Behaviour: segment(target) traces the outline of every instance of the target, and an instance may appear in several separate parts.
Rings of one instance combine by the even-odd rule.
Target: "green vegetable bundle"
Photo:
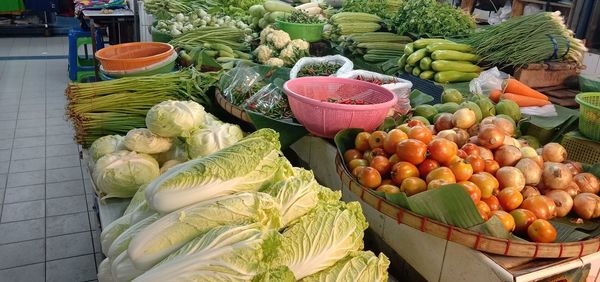
[[[214,47],[218,45],[223,48],[217,48],[217,50],[224,50],[231,54],[233,50],[244,51],[248,51],[249,48],[245,41],[245,33],[240,29],[228,27],[202,27],[188,32],[170,41],[170,44],[177,48],[191,49],[195,47],[201,47],[207,44]]]
[[[404,0],[346,0],[343,6],[342,11],[349,12],[361,12],[366,13],[373,14],[377,15],[385,20],[391,20],[404,2]]]
[[[442,36],[459,36],[471,33],[476,27],[474,19],[469,15],[462,11],[447,4],[440,3],[435,0],[411,0],[404,3],[398,11],[394,20],[394,24],[399,34],[410,33],[414,33],[419,35]]]
[[[531,63],[538,63],[550,60],[571,60],[581,64],[583,57],[583,53],[587,50],[581,40],[573,37],[573,32],[566,27],[559,12],[545,12],[510,19],[504,22],[475,33],[464,41],[475,47],[475,52],[483,57],[484,61],[491,65],[496,65],[516,67]]]
[[[147,111],[154,105],[166,100],[193,100],[205,104],[209,101],[205,94],[217,81],[218,73],[201,73],[192,68],[176,72],[149,76],[129,77],[114,80],[91,83],[75,83],[69,84],[66,90],[66,94],[69,100],[67,107],[67,114],[75,125],[77,142],[88,147],[94,140],[105,135],[114,134],[123,134],[136,127],[145,127],[145,119]]]

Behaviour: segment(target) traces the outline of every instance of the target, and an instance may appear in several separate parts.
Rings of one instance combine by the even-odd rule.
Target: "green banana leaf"
[[[433,101],[435,99],[431,96],[426,94],[419,90],[415,89],[410,94],[409,98],[411,107],[413,108],[417,106],[429,103]]]

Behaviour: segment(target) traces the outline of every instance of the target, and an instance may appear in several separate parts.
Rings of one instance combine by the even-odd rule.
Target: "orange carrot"
[[[503,99],[506,99],[511,100],[517,103],[520,107],[539,106],[543,106],[549,104],[550,104],[550,102],[546,100],[520,95],[512,93],[504,93],[502,96]]]
[[[502,90],[498,89],[495,89],[491,91],[489,97],[493,102],[498,103],[500,99],[501,93],[502,95]]]
[[[533,89],[519,81],[511,78],[507,80],[507,84],[505,90],[504,88],[504,92],[509,93],[525,96],[533,98],[542,99],[548,101],[548,97],[545,95]]]

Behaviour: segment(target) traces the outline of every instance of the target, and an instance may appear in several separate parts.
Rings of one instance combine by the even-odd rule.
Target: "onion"
[[[501,167],[508,166],[513,166],[520,160],[522,156],[521,152],[517,147],[509,145],[503,145],[497,150],[496,151],[494,155],[494,159],[498,162]]]
[[[573,198],[578,194],[581,192],[578,185],[574,182],[571,182],[565,190],[569,195]]]
[[[553,199],[550,198],[546,196],[542,196],[546,202],[548,206],[550,217],[551,215],[550,219],[555,217],[556,215],[556,205]]]
[[[543,157],[545,161],[552,162],[561,163],[565,161],[567,157],[567,152],[565,148],[561,145],[557,143],[549,143],[545,145],[544,146],[542,150],[542,157]]]
[[[515,135],[515,129],[514,124],[513,122],[506,119],[505,118],[495,117],[493,120],[493,124],[503,131],[506,135],[513,136]]]
[[[563,190],[567,188],[569,184],[573,179],[572,174],[565,165],[561,163],[549,162],[545,162],[542,176],[545,187],[549,189],[559,189]]]
[[[479,132],[480,127],[479,124],[476,123],[476,124],[472,126],[468,129],[467,128],[467,132],[468,132],[470,136],[477,136]]]
[[[472,143],[476,145],[479,145],[478,138],[477,136],[471,136],[468,141],[468,143]]]
[[[488,125],[481,128],[478,137],[479,143],[483,146],[489,149],[495,149],[503,145],[504,140],[505,136],[501,130],[496,127],[491,125]]]
[[[573,200],[571,196],[566,191],[562,190],[552,190],[547,193],[546,194],[547,197],[551,198],[554,202],[556,206],[556,216],[559,217],[563,217],[567,215],[571,210],[573,206]]]
[[[536,151],[538,154],[539,155],[541,156],[543,151],[543,148],[537,148]]]
[[[457,143],[459,138],[457,134],[454,130],[448,129],[444,130],[443,130],[437,133],[437,137],[446,139],[451,141],[455,143]]]
[[[483,125],[492,125],[495,123],[493,123],[495,118],[497,117],[494,116],[489,116],[481,120],[480,124]]]
[[[476,123],[477,119],[476,115],[474,111],[468,108],[464,108],[457,110],[453,115],[453,122],[456,127],[464,129],[468,129]]]
[[[590,193],[582,193],[577,195],[574,199],[574,210],[581,218],[585,219],[589,219],[596,218],[600,216],[600,197],[594,194]]]
[[[461,147],[469,141],[470,136],[465,129],[455,128],[453,129],[456,133],[458,138],[458,142],[454,142],[457,144],[459,148]]]
[[[581,163],[577,162],[568,161],[564,163],[567,166],[574,176],[584,171]]]
[[[434,125],[435,130],[438,132],[449,129],[451,129],[454,127],[453,120],[453,115],[449,113],[442,113],[435,122]]]
[[[521,171],[514,167],[506,166],[500,168],[496,173],[496,177],[500,185],[500,189],[507,187],[511,187],[516,189],[520,191],[524,188],[525,184],[525,177]]]
[[[525,199],[532,196],[541,195],[540,191],[536,188],[532,186],[525,186],[523,190],[521,192],[523,196],[524,200]]]
[[[525,184],[536,185],[540,182],[542,174],[542,170],[534,160],[530,158],[524,158],[519,160],[515,166],[518,169],[522,172],[525,178]]]
[[[520,150],[523,158],[528,158],[537,157],[538,155],[536,151],[531,147],[521,147]]]
[[[584,193],[590,193],[597,194],[600,190],[599,182],[597,177],[590,173],[578,173],[573,179],[573,180],[577,185],[578,186],[580,191]]]
[[[480,146],[480,153],[479,155],[485,160],[494,160],[494,156],[491,150],[488,149],[484,147]]]

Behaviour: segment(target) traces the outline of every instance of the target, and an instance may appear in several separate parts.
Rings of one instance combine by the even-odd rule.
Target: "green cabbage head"
[[[325,282],[350,281],[388,282],[388,272],[387,272],[390,262],[388,258],[382,253],[378,256],[369,251],[360,251],[345,258],[339,261],[333,266],[302,279],[301,282]]]
[[[203,107],[198,103],[191,101],[176,101],[169,100],[160,103],[154,106],[148,111],[145,119],[147,128],[159,136],[167,137],[188,136],[191,131],[203,125],[205,120],[205,112]]]
[[[98,138],[94,141],[91,146],[89,150],[90,155],[93,161],[95,162],[100,158],[105,155],[121,150],[125,149],[122,143],[123,137],[119,135],[109,135]]]
[[[186,141],[188,154],[190,159],[193,159],[209,155],[234,144],[243,138],[243,132],[239,126],[233,124],[226,123],[222,124],[196,129]]]
[[[129,131],[123,139],[123,143],[127,149],[137,152],[141,153],[150,154],[156,154],[166,152],[171,148],[173,139],[159,136],[153,133],[149,129],[143,128],[137,128]]]
[[[141,186],[147,184],[160,175],[159,166],[155,159],[148,155],[134,152],[124,151],[119,151],[100,158],[96,163],[92,175],[98,193],[103,199],[112,197],[123,198],[131,198]]]

